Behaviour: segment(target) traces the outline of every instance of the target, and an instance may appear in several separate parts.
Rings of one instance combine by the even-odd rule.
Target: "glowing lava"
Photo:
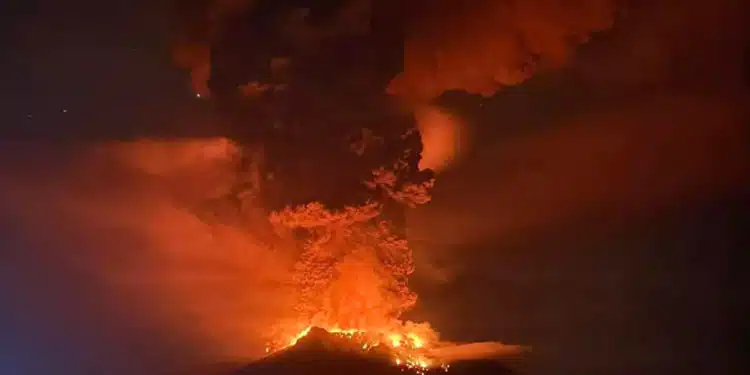
[[[434,368],[448,369],[447,365],[429,358],[426,350],[430,343],[418,334],[414,332],[397,332],[369,331],[353,329],[344,329],[333,327],[325,330],[330,334],[338,338],[345,339],[351,343],[350,348],[358,348],[364,352],[375,351],[388,354],[396,365],[413,370],[420,374]],[[308,335],[314,327],[308,326],[293,336],[281,346],[267,346],[266,352],[271,354],[296,345],[300,340]]]

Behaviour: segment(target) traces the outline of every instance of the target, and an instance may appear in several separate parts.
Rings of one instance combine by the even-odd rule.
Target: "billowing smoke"
[[[189,366],[197,362],[245,361],[265,354],[267,348],[285,347],[295,335],[310,325],[342,329],[354,329],[384,335],[390,332],[420,334],[421,340],[436,339],[429,325],[401,321],[399,316],[416,302],[406,282],[413,269],[410,251],[404,239],[392,233],[389,224],[377,219],[382,209],[376,202],[333,211],[316,202],[269,213],[253,198],[253,170],[238,174],[241,149],[225,138],[176,140],[144,140],[76,145],[70,152],[52,152],[37,161],[28,151],[15,149],[15,155],[26,162],[12,161],[0,184],[3,211],[13,216],[20,233],[30,233],[45,245],[39,256],[58,260],[54,271],[64,277],[80,273],[88,285],[96,286],[105,295],[93,301],[85,297],[72,298],[61,310],[88,318],[97,314],[89,304],[117,307],[100,317],[108,324],[158,328],[157,332],[144,330],[142,334],[150,338],[149,350],[162,354],[161,344],[178,354],[177,358],[162,358],[162,366]],[[94,366],[93,373],[108,372],[106,365],[121,366],[104,358],[99,366],[82,363],[70,365],[75,369]],[[403,200],[421,196],[417,190],[403,192],[395,189],[391,191]],[[130,352],[131,366],[144,357],[144,353]],[[33,291],[30,298],[51,299],[42,291]],[[307,241],[298,239],[300,229],[306,231]],[[44,162],[47,157],[58,161],[54,166]],[[237,191],[237,187],[249,182],[247,190]],[[80,345],[113,345],[113,343],[90,343]],[[53,309],[45,314],[61,314]]]
[[[610,230],[612,222],[633,224],[648,222],[649,217],[677,208],[741,194],[750,180],[747,145],[748,93],[743,84],[742,54],[746,47],[746,6],[739,1],[720,1],[710,5],[667,0],[644,3],[632,8],[617,29],[578,55],[565,70],[526,87],[524,97],[499,94],[497,104],[509,104],[482,121],[485,129],[506,124],[510,129],[523,129],[479,146],[474,159],[466,161],[465,168],[437,183],[433,203],[412,216],[413,239],[423,239],[432,244],[496,241],[510,246],[591,222]]]
[[[514,86],[528,79],[538,71],[558,67],[566,63],[579,45],[587,41],[592,33],[609,29],[614,23],[618,1],[608,0],[565,1],[561,0],[495,0],[459,2],[448,1],[428,1],[418,5],[408,22],[405,49],[404,71],[392,81],[388,90],[412,103],[424,103],[449,90],[459,90],[480,94],[491,95],[506,86]]]
[[[748,181],[746,132],[742,125],[748,116],[740,112],[748,99],[723,100],[716,98],[682,95],[651,97],[580,116],[565,118],[552,128],[506,139],[484,150],[481,159],[446,178],[436,187],[433,203],[414,212],[410,224],[414,240],[423,239],[429,243],[471,243],[495,239],[504,245],[528,240],[595,217],[603,224],[610,220],[636,220],[657,212],[708,199],[718,195],[737,193]]]
[[[445,169],[455,162],[460,155],[469,145],[468,128],[464,120],[458,116],[436,106],[425,105],[415,109],[414,114],[421,137],[423,148],[419,165],[419,169],[428,169],[439,172]]]
[[[125,353],[91,353],[95,358],[67,364],[81,373],[119,373],[129,368],[137,372],[188,366],[193,362],[211,362],[252,358],[263,353],[268,327],[291,309],[293,295],[285,292],[291,277],[288,270],[295,254],[292,249],[272,248],[258,235],[263,229],[255,227],[233,207],[223,207],[213,201],[234,184],[236,149],[227,139],[115,142],[77,145],[74,151],[48,151],[38,161],[27,151],[14,149],[14,157],[0,183],[4,212],[15,219],[16,232],[30,234],[18,250],[31,258],[27,266],[16,264],[18,268],[30,267],[60,278],[59,288],[73,288],[75,276],[87,285],[100,291],[96,297],[70,290],[61,295],[67,302],[56,306],[54,293],[41,286],[25,293],[20,301],[41,300],[47,307],[35,321],[55,321],[68,314],[84,319],[82,333],[103,325],[110,331],[113,326],[131,327],[143,336],[129,339],[130,333],[101,338],[84,338],[72,331],[64,339],[70,347],[99,347],[124,348]],[[12,311],[16,307],[29,314],[32,306],[11,302],[6,307]],[[43,271],[41,258],[56,263],[51,271]],[[33,336],[29,341],[39,349],[47,339]],[[30,283],[38,285],[44,279],[37,275]],[[70,353],[66,360],[75,362],[77,357]]]
[[[522,83],[538,72],[558,68],[569,60],[578,46],[586,42],[593,33],[609,29],[613,25],[620,1],[612,0],[591,0],[572,2],[559,0],[507,1],[487,0],[467,2],[410,0],[391,8],[393,22],[403,22],[404,62],[403,71],[390,82],[386,91],[398,97],[416,114],[424,144],[425,168],[444,169],[466,148],[465,127],[455,115],[447,116],[439,109],[428,106],[431,100],[451,89],[490,95],[505,87]],[[201,97],[209,94],[208,82],[211,69],[210,48],[215,39],[224,29],[223,22],[233,13],[247,9],[253,3],[246,1],[215,1],[205,0],[187,18],[188,32],[175,49],[176,62],[191,72],[193,90]],[[369,1],[343,1],[337,18],[321,29],[328,35],[358,29],[344,25],[366,25],[358,16],[368,16]],[[311,38],[322,33],[318,28],[304,27],[305,21],[295,23],[288,16],[271,22],[278,28],[298,30],[292,38],[309,47]],[[248,41],[248,49],[255,48],[252,41]]]
[[[615,0],[589,0],[573,2],[558,0],[486,0],[461,3],[447,0],[433,1],[412,0],[392,9],[403,14],[390,14],[394,21],[403,20],[406,33],[404,71],[392,81],[389,90],[413,103],[424,103],[449,90],[463,90],[474,93],[491,94],[505,86],[512,86],[524,81],[540,70],[558,67],[567,62],[578,46],[586,42],[593,33],[609,29],[613,24],[620,2]],[[194,89],[200,94],[208,94],[206,85],[210,72],[209,49],[228,18],[253,6],[255,2],[248,0],[205,0],[192,2],[182,8],[185,33],[179,37],[174,56],[178,64],[191,71]],[[369,15],[370,1],[355,0],[342,2],[340,15],[333,24],[324,28],[331,33],[364,28],[361,18]],[[280,28],[293,29],[294,20],[285,18],[277,21]],[[304,27],[305,34],[314,34],[316,30]]]
[[[550,71],[565,65],[573,56],[577,47],[586,42],[593,33],[609,29],[614,22],[619,2],[614,0],[591,0],[574,2],[555,0],[485,0],[468,2],[443,1],[413,2],[415,9],[406,22],[404,70],[389,83],[388,92],[397,96],[415,111],[424,143],[423,164],[428,168],[444,169],[467,149],[466,126],[456,115],[447,117],[440,110],[425,105],[445,92],[454,90],[490,96],[507,86],[514,86],[524,82],[540,71]]]
[[[176,5],[180,11],[178,16],[179,30],[173,50],[173,57],[176,64],[189,72],[192,89],[200,97],[208,97],[211,93],[209,87],[212,66],[211,47],[228,32],[226,26],[233,21],[233,17],[251,10],[259,12],[261,16],[251,21],[256,24],[271,25],[267,32],[272,33],[271,29],[279,30],[285,42],[289,41],[297,47],[309,48],[318,40],[342,34],[360,34],[369,32],[369,17],[371,9],[371,0],[350,0],[342,2],[341,7],[335,10],[336,15],[332,21],[323,25],[312,26],[307,20],[311,9],[305,7],[305,1],[286,3],[267,1],[243,0],[197,0]],[[260,52],[265,41],[257,40],[247,40],[248,50],[256,49]],[[282,58],[287,56],[271,56],[271,58]],[[256,82],[247,82],[252,88]],[[260,38],[269,38],[269,35],[261,35]],[[306,6],[316,6],[314,1]],[[325,8],[331,4],[324,4]]]

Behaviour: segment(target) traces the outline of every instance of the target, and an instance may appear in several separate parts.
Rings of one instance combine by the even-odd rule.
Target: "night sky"
[[[42,1],[14,2],[3,5],[3,47],[2,72],[7,89],[3,94],[3,134],[10,138],[59,138],[71,140],[92,139],[124,139],[141,136],[189,136],[194,129],[205,128],[205,112],[195,101],[185,77],[172,63],[169,46],[174,18],[170,16],[166,1],[153,1],[146,5],[124,1],[100,2],[78,0],[62,2]]]
[[[422,300],[412,315],[427,319],[449,340],[493,340],[530,345],[535,349],[530,365],[540,374],[706,374],[742,373],[738,354],[748,341],[741,265],[748,247],[742,223],[748,219],[747,69],[742,60],[748,37],[722,29],[722,11],[742,13],[743,7],[728,1],[704,6],[666,0],[633,7],[630,20],[593,38],[567,65],[485,99],[459,92],[441,97],[441,104],[467,119],[465,133],[470,145],[453,167],[439,176],[433,203],[411,214],[410,224],[419,267],[414,282]],[[172,64],[169,48],[173,20],[166,1],[35,0],[2,5],[0,71],[4,85],[0,107],[0,169],[23,170],[25,161],[50,159],[46,167],[55,169],[55,145],[137,137],[177,137],[213,134],[211,106],[191,93],[187,75]],[[15,214],[4,209],[4,198],[0,210],[0,373],[9,375],[124,374],[134,371],[156,371],[182,353],[180,337],[163,338],[161,328],[128,324],[137,313],[126,313],[128,306],[101,306],[95,302],[108,292],[82,270],[60,268],[46,249],[54,247],[76,252],[75,245],[43,238],[19,224]]]

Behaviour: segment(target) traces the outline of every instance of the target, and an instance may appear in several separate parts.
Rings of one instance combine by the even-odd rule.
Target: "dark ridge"
[[[294,346],[249,364],[229,366],[217,366],[213,368],[206,368],[204,372],[192,372],[175,375],[282,375],[315,374],[347,375],[351,374],[364,375],[402,375],[417,374],[419,372],[394,364],[386,353],[374,351],[364,352],[348,340],[318,328],[314,328]],[[446,375],[511,375],[517,373],[512,368],[517,366],[491,359],[461,361],[452,364]],[[419,373],[426,375],[431,374],[445,374],[446,369],[436,368]]]

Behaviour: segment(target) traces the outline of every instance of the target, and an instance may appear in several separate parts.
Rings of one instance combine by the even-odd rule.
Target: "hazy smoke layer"
[[[511,104],[484,118],[482,125],[489,135],[493,126],[520,129],[480,146],[462,170],[443,178],[436,188],[432,205],[425,207],[412,218],[416,238],[438,242],[457,243],[495,239],[502,242],[537,237],[583,220],[594,220],[604,225],[609,220],[638,221],[665,210],[741,193],[750,179],[747,128],[749,95],[743,84],[742,54],[746,51],[746,5],[739,1],[722,0],[707,7],[703,4],[666,0],[640,3],[632,8],[617,29],[595,41],[563,71],[543,77],[525,88],[524,97],[498,96],[498,105],[505,101]]]
[[[125,354],[71,364],[71,368],[85,370],[97,366],[125,366],[117,361],[127,358],[131,367],[148,357],[168,365],[247,358],[263,353],[264,337],[270,325],[290,310],[291,302],[284,290],[293,253],[271,248],[253,235],[263,231],[231,215],[237,207],[228,208],[225,212],[211,200],[231,186],[234,178],[234,147],[225,139],[150,141],[80,145],[72,152],[47,151],[44,160],[36,160],[20,149],[0,182],[4,212],[15,218],[16,232],[32,235],[18,251],[34,257],[28,267],[40,267],[48,262],[55,263],[52,274],[61,276],[60,288],[73,287],[72,277],[78,275],[84,283],[102,292],[96,297],[69,291],[57,296],[40,286],[19,299],[41,301],[64,297],[68,302],[42,311],[36,321],[54,321],[65,314],[85,317],[84,331],[102,325],[106,329],[119,326],[130,327],[144,335]],[[127,333],[106,338],[66,338],[69,346],[87,348],[128,345]],[[31,345],[40,351],[44,338],[30,338]],[[32,284],[42,284],[45,277],[38,275],[31,279]],[[102,367],[87,373],[111,373]],[[171,350],[180,354],[177,358],[165,356]],[[26,314],[32,308],[18,305]],[[148,370],[158,369],[152,362]],[[113,306],[110,312],[103,306]]]
[[[392,232],[388,223],[378,219],[382,207],[374,202],[333,212],[317,202],[268,213],[252,200],[252,187],[238,194],[240,149],[225,138],[159,141],[147,140],[77,145],[67,152],[52,152],[40,159],[23,148],[14,150],[19,160],[11,160],[0,184],[2,210],[14,217],[18,230],[46,243],[37,255],[43,260],[56,260],[55,272],[63,276],[80,273],[85,282],[103,291],[105,298],[77,297],[60,310],[91,319],[99,306],[117,306],[117,310],[101,315],[106,327],[121,325],[157,327],[159,332],[142,331],[156,354],[160,343],[185,356],[173,360],[178,364],[247,360],[265,354],[266,345],[284,348],[301,330],[311,325],[329,328],[357,329],[378,334],[407,331],[430,341],[437,338],[428,325],[400,321],[400,314],[414,305],[416,298],[406,282],[413,269],[410,250],[405,240]],[[404,191],[394,188],[390,191],[406,203],[427,198],[426,189],[407,184]],[[121,344],[124,337],[112,337],[113,342],[88,342],[77,344],[86,347]],[[31,298],[52,300],[52,296],[34,290]],[[132,357],[135,364],[145,355],[131,352],[119,358]],[[55,319],[61,312],[50,310],[45,319]],[[179,348],[168,344],[179,337]],[[305,231],[306,241],[297,238]],[[52,157],[56,164],[44,163]],[[88,366],[80,362],[70,367]]]
[[[532,237],[548,230],[559,229],[568,223],[592,217],[618,218],[637,217],[728,192],[737,192],[748,180],[747,153],[742,118],[737,112],[741,102],[724,103],[716,99],[700,97],[662,97],[634,103],[567,121],[558,128],[500,142],[494,150],[486,150],[481,156],[482,160],[445,179],[436,187],[433,204],[417,211],[411,222],[414,238],[442,243],[462,243],[497,238],[503,241]],[[457,196],[454,191],[472,192]]]

